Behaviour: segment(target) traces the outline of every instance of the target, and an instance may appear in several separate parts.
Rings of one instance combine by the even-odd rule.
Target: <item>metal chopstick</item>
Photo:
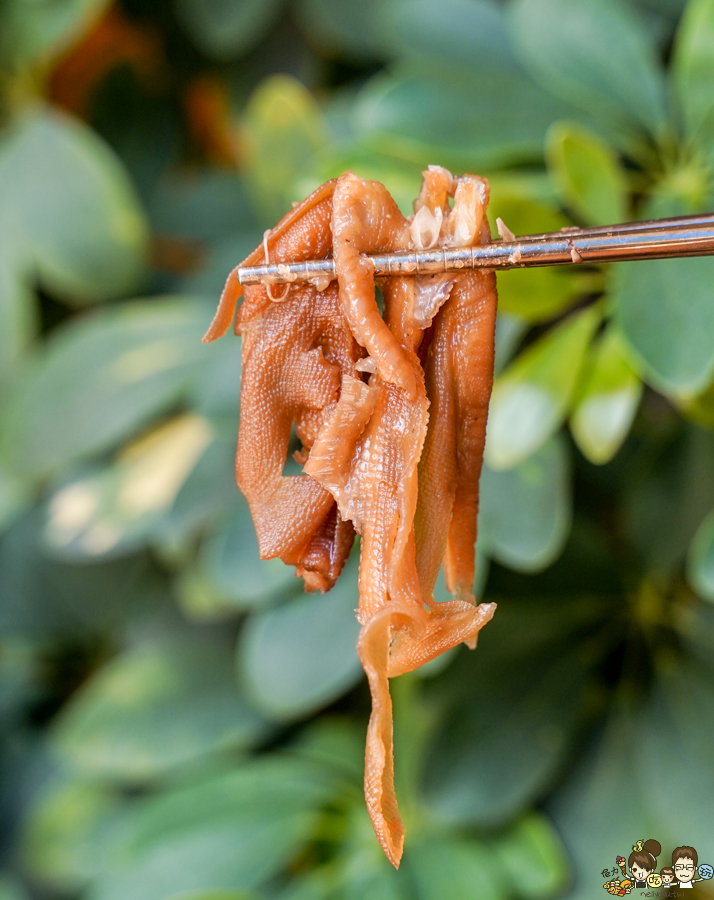
[[[523,236],[512,241],[498,241],[473,247],[362,255],[373,264],[376,276],[454,273],[466,270],[482,268],[503,270],[517,268],[706,255],[714,254],[714,212],[701,215],[621,224],[588,229],[571,229],[559,232]],[[330,258],[289,263],[238,267],[237,275],[242,285],[302,282],[335,278],[334,261]]]

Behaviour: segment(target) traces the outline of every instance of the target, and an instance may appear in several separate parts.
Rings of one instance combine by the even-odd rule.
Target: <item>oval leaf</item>
[[[514,468],[504,472],[495,472],[485,465],[481,474],[478,529],[479,533],[479,550],[488,554],[502,564],[518,571],[531,572],[538,571],[548,566],[560,555],[570,530],[571,512],[571,494],[567,451],[562,441],[554,437],[529,459]]]
[[[360,627],[355,617],[358,594],[357,580],[358,564],[357,554],[353,554],[334,588],[326,594],[305,595],[281,607],[253,616],[248,622],[242,635],[239,650],[239,665],[243,681],[252,699],[264,714],[277,720],[288,720],[311,713],[335,699],[359,679],[361,670],[356,651],[356,642]]]
[[[568,861],[555,829],[543,815],[532,813],[522,818],[494,842],[494,851],[503,868],[502,872],[510,882],[516,895],[531,900],[540,900],[562,892],[568,880]]]
[[[377,7],[380,39],[385,51],[391,55],[413,59],[422,64],[426,62],[453,67],[462,70],[511,69],[516,66],[511,47],[502,7],[492,0],[442,0],[437,4],[427,0],[382,0]],[[458,22],[458,28],[454,28],[454,22]]]
[[[502,470],[511,468],[529,457],[556,431],[565,417],[576,386],[586,350],[600,319],[600,313],[594,306],[571,316],[522,352],[495,382],[489,410],[485,460],[493,470]]]
[[[260,607],[300,591],[302,582],[296,577],[294,568],[285,564],[279,559],[261,560],[259,553],[258,542],[247,502],[235,487],[231,492],[235,495],[234,512],[218,526],[204,546],[201,555],[202,570],[220,596],[234,608],[245,609]]]
[[[75,777],[60,776],[50,780],[34,799],[25,823],[22,845],[23,859],[32,877],[65,893],[76,893],[101,872],[102,867],[106,862],[108,843],[127,805],[118,792],[103,785],[82,780]]]
[[[456,170],[541,159],[544,135],[552,122],[573,114],[573,108],[550,95],[516,69],[498,70],[483,68],[478,72],[455,71],[442,68],[432,72],[415,63],[405,63],[388,75],[380,74],[370,81],[360,95],[354,110],[354,127],[357,133],[369,135],[370,143],[411,159],[438,158],[442,163]]]
[[[380,31],[377,26],[377,16],[380,0],[364,0],[356,3],[351,0],[300,0],[295,5],[295,10],[304,29],[310,40],[318,43],[321,53],[326,51],[331,56],[343,56],[358,62],[371,62],[381,56]]]
[[[555,125],[549,130],[546,145],[546,156],[549,170],[564,205],[575,213],[585,224],[600,225],[621,222],[626,218],[628,188],[625,174],[616,155],[605,141],[585,129],[571,123],[562,122]]]
[[[322,114],[314,98],[298,80],[288,75],[275,75],[264,80],[250,99],[243,123],[247,148],[248,164],[246,174],[256,205],[262,212],[266,221],[272,225],[291,208],[291,202],[301,198],[294,194],[296,180],[308,173],[317,152],[325,144],[327,133]]]
[[[206,55],[216,60],[230,60],[245,52],[264,35],[274,22],[282,4],[282,0],[176,0],[176,8],[179,19],[183,22],[186,32]]]
[[[80,771],[116,780],[133,782],[146,780],[177,766],[223,749],[245,747],[265,736],[265,723],[243,701],[234,683],[232,659],[228,646],[194,641],[154,644],[127,651],[117,657],[92,677],[63,709],[55,724],[53,742],[61,756],[74,764]]]
[[[675,396],[700,393],[708,385],[714,374],[714,296],[711,291],[714,280],[714,258],[701,258],[651,260],[618,264],[615,268],[613,291],[619,325],[630,346],[636,353],[654,385],[665,392]]]
[[[129,179],[111,149],[91,130],[65,114],[41,110],[24,116],[7,138],[0,154],[0,220],[6,228],[10,227],[19,250],[48,289],[75,306],[109,297],[120,296],[135,288],[144,266],[147,247],[148,228]]]
[[[55,554],[77,561],[118,556],[133,552],[160,536],[166,516],[180,489],[212,439],[212,431],[207,419],[186,414],[160,426],[123,450],[115,464],[97,473],[70,481],[49,499],[45,542]]]
[[[571,431],[581,451],[594,464],[605,464],[615,455],[628,434],[642,394],[642,383],[630,365],[620,335],[611,326],[598,342],[589,351],[570,421]]]
[[[18,380],[0,425],[0,455],[10,470],[33,477],[42,477],[89,455],[110,448],[178,399],[211,356],[210,348],[201,344],[201,336],[210,317],[208,306],[194,300],[153,298],[149,301],[129,304],[79,319],[56,331],[44,349]]]
[[[504,823],[535,800],[559,770],[577,726],[586,672],[579,647],[574,648],[555,643],[530,656],[507,659],[505,664],[488,671],[481,651],[478,659],[463,659],[460,669],[453,665],[448,676],[467,684],[476,679],[479,686],[476,696],[471,691],[451,710],[431,750],[426,770],[425,798],[433,815],[451,825],[491,827]],[[490,634],[491,642],[497,641],[497,634]],[[511,624],[504,620],[499,627],[504,628]],[[492,624],[495,630],[500,609]]]
[[[712,158],[712,139],[714,135],[714,97],[710,86],[714,77],[714,0],[689,0],[677,31],[671,71],[688,138],[696,141],[705,154]]]
[[[212,891],[252,890],[276,874],[293,858],[313,832],[322,806],[333,799],[335,780],[309,762],[296,759],[265,756],[259,761],[251,762],[226,773],[194,778],[189,782],[143,802],[128,820],[122,834],[115,839],[113,858],[87,896],[93,900],[161,900]]]
[[[416,884],[416,896],[421,900],[441,900],[446,897],[453,898],[467,898],[474,890],[474,885],[478,885],[478,900],[505,900],[506,895],[499,874],[492,866],[490,848],[475,840],[447,839],[436,840],[432,838],[408,849],[405,858],[405,863]]]
[[[705,599],[714,602],[714,510],[704,520],[697,531],[690,547],[687,559],[687,573],[689,582],[697,593]]]
[[[0,57],[4,62],[17,65],[30,63],[40,57],[58,54],[85,31],[108,4],[109,0],[44,0],[28,4],[20,0],[11,0],[2,6],[2,28],[0,32]]]
[[[666,122],[663,78],[648,40],[633,12],[620,0],[589,0],[582,2],[567,0],[516,0],[511,9],[512,31],[522,59],[536,78],[557,95],[593,114],[602,122],[615,120],[626,133],[637,123],[655,134],[660,133]]]

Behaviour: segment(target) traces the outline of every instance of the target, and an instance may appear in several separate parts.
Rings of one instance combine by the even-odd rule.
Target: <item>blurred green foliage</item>
[[[600,871],[638,840],[656,836],[666,850],[690,843],[712,861],[714,682],[714,259],[695,259],[501,273],[497,365],[482,493],[476,590],[500,606],[474,653],[461,649],[394,683],[397,783],[408,832],[403,867],[393,872],[375,842],[361,796],[362,754],[370,698],[355,654],[356,557],[331,595],[305,595],[288,567],[260,560],[247,506],[234,485],[232,468],[240,375],[239,341],[200,345],[226,275],[295,199],[347,168],[384,182],[407,212],[427,163],[486,174],[492,185],[491,212],[517,233],[707,210],[714,190],[714,0],[165,0],[145,5],[136,0],[4,0],[0,12],[0,867],[1,900],[437,900],[590,897],[602,891]]]

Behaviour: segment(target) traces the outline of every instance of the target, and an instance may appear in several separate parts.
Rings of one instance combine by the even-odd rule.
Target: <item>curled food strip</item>
[[[272,287],[270,284],[266,284],[266,289],[269,299],[273,302],[283,302],[288,296],[290,289],[290,284],[287,283],[282,293],[279,297],[274,296],[272,292]],[[264,232],[263,238],[264,256],[264,261],[266,265],[270,265],[268,243],[268,238],[270,234],[270,228]]]
[[[406,220],[384,187],[347,173],[319,189],[279,223],[269,236],[272,259],[284,263],[333,253],[338,281],[319,292],[315,285],[295,285],[283,303],[274,304],[264,285],[249,287],[236,324],[244,338],[237,476],[252,512],[262,554],[294,565],[309,589],[330,589],[350,551],[354,530],[361,535],[358,652],[369,681],[373,707],[368,728],[365,762],[365,798],[376,834],[388,858],[398,867],[405,837],[393,785],[392,712],[388,678],[409,672],[462,641],[473,648],[479,631],[495,612],[495,604],[476,604],[472,593],[479,479],[492,378],[496,294],[494,273],[470,271],[437,277],[390,276],[378,279],[385,300],[383,317],[376,304],[374,271],[361,254],[431,246],[466,246],[491,240],[485,216],[489,185],[475,176],[454,177],[442,167],[428,167],[413,215]],[[303,447],[295,456],[303,465],[303,474],[288,479],[282,473],[293,425]],[[230,282],[208,338],[228,329],[235,288]],[[434,603],[433,589],[442,562],[453,601]],[[245,263],[255,263],[258,247]]]

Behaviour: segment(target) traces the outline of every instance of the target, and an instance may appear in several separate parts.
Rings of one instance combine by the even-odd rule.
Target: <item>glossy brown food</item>
[[[464,272],[457,275],[379,278],[385,310],[378,312],[372,266],[360,254],[489,242],[490,234],[485,217],[488,183],[472,175],[455,178],[441,166],[428,168],[413,214],[406,220],[382,184],[362,180],[349,172],[321,187],[281,221],[244,263],[299,261],[333,254],[338,284],[248,288],[235,325],[244,336],[237,478],[251,508],[262,556],[295,565],[309,590],[328,590],[337,578],[351,547],[354,531],[361,535],[358,619],[362,625],[357,649],[369,681],[373,707],[368,729],[365,763],[365,798],[380,845],[396,867],[402,855],[404,834],[393,786],[392,713],[388,678],[411,671],[462,641],[474,648],[478,632],[494,613],[495,604],[476,605],[472,592],[479,480],[492,379],[496,292],[493,272]],[[206,340],[220,336],[230,326],[240,290],[233,272]],[[303,446],[296,457],[304,464],[301,476],[285,477],[282,473],[293,426]],[[453,601],[434,603],[433,589],[442,562]]]

